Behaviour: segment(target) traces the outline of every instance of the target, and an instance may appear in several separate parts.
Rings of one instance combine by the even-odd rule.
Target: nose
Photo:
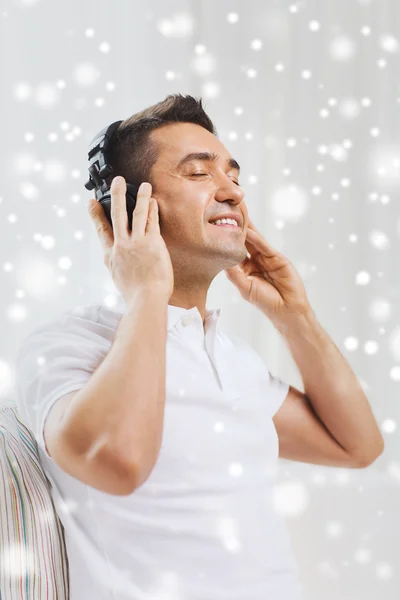
[[[242,188],[235,183],[227,176],[223,180],[219,185],[215,194],[215,199],[219,201],[233,201],[235,205],[239,204],[243,200],[245,193]]]

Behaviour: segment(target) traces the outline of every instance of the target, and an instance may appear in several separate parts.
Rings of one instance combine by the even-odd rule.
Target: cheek
[[[168,194],[163,197],[161,206],[160,225],[164,227],[164,232],[174,233],[174,238],[181,230],[183,235],[189,232],[195,232],[197,233],[207,227],[206,218],[207,207],[211,206],[213,202],[209,190],[200,189],[199,185],[189,181],[180,180],[178,185],[176,185],[174,190],[168,190]]]

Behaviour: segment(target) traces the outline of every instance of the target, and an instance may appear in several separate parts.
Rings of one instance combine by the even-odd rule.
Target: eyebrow
[[[204,152],[197,152],[193,153],[190,153],[186,155],[181,159],[177,165],[177,170],[184,164],[193,160],[199,160],[212,161],[214,162],[219,159],[219,155],[214,153]],[[230,157],[227,161],[227,165],[231,168],[237,169],[240,174],[240,166],[236,160]]]

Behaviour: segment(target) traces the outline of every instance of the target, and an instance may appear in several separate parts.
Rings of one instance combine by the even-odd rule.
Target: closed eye
[[[200,176],[204,176],[208,174],[206,173],[195,173],[190,175],[192,175],[192,176],[196,177]],[[236,185],[240,186],[241,185],[237,182],[233,180]]]

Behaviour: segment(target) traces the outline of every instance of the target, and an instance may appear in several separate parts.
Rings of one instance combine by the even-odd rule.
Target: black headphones
[[[91,141],[89,147],[88,158],[90,165],[88,168],[90,176],[85,186],[86,190],[91,190],[95,189],[95,196],[102,206],[106,217],[112,228],[111,209],[111,183],[113,179],[117,174],[113,174],[113,168],[107,162],[107,149],[113,134],[122,121],[117,121],[102,129]],[[138,190],[136,185],[126,182],[126,206],[128,217],[128,226],[131,231],[132,228],[132,215],[135,208]]]

